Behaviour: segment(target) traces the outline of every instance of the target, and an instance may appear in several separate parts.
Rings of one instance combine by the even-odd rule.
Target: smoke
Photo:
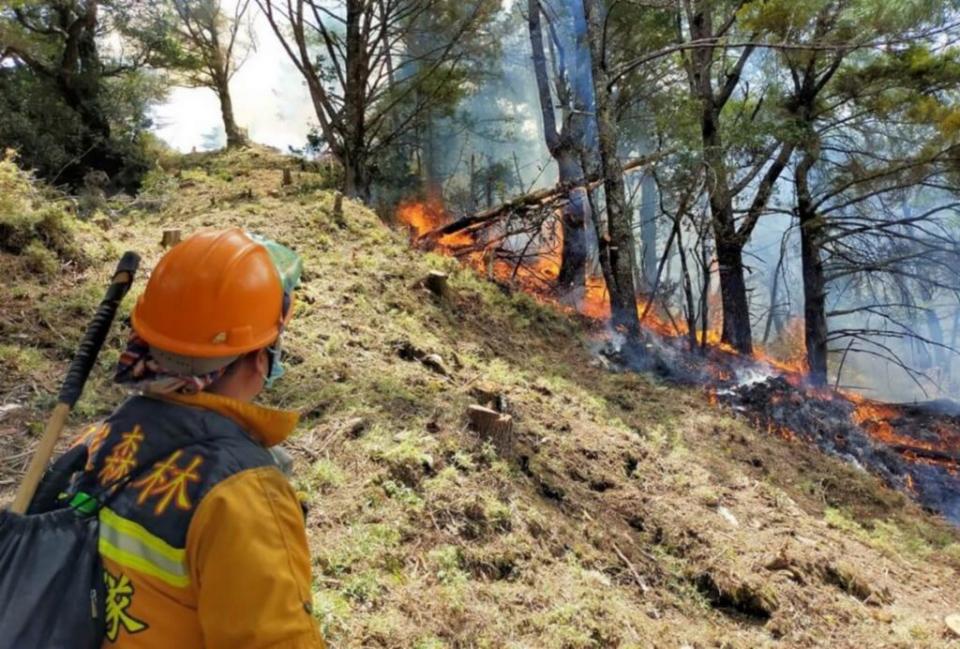
[[[869,269],[828,283],[827,302],[828,320],[830,332],[870,332],[856,337],[840,337],[830,342],[830,379],[874,399],[905,403],[944,398],[960,400],[960,359],[956,352],[959,330],[957,297],[949,291],[922,286],[927,277],[903,280]],[[803,345],[802,337],[797,337],[803,317],[802,273],[800,255],[800,235],[795,218],[789,213],[794,200],[790,175],[782,180],[770,207],[779,212],[762,218],[746,250],[750,266],[749,280],[755,339],[761,341],[772,318],[770,345]],[[843,259],[832,253],[825,258],[828,271],[874,258],[879,266],[892,257],[923,253],[888,237],[885,228],[847,237]],[[930,211],[932,207],[952,205],[952,198],[937,190],[920,188],[901,196],[887,196],[865,201],[858,209],[874,220],[891,222],[910,215]],[[946,210],[941,217],[933,216],[923,230],[956,234],[954,210]],[[907,267],[906,272],[931,273],[935,267],[923,258]],[[920,232],[910,227],[903,231],[904,237],[918,236]]]
[[[254,141],[286,151],[289,147],[302,148],[316,119],[308,92],[301,77],[259,10],[251,6],[255,44],[244,65],[230,81],[236,119]],[[222,126],[219,103],[213,91],[203,88],[175,88],[153,112],[156,134],[171,146],[181,152],[204,149],[205,137],[211,130]],[[236,0],[224,0],[225,11],[231,13]]]

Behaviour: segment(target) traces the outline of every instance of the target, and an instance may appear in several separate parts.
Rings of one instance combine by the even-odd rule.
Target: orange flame
[[[549,219],[522,253],[503,254],[495,243],[488,244],[471,232],[461,231],[443,236],[435,242],[435,250],[456,257],[469,266],[493,279],[514,285],[540,300],[568,311],[573,309],[592,319],[604,321],[609,319],[611,314],[610,302],[604,278],[598,275],[587,277],[582,293],[575,299],[561,301],[552,291],[560,272],[563,234],[559,219]],[[804,355],[802,318],[796,318],[786,327],[788,344],[786,350],[757,350],[754,356],[786,376],[795,386],[800,384],[806,372],[806,364]],[[429,198],[423,201],[412,200],[402,203],[396,210],[397,219],[410,227],[418,239],[451,221],[440,198]],[[646,297],[637,300],[638,312],[648,311],[642,324],[646,329],[668,338],[687,336],[689,331],[685,318],[675,318],[660,307],[647,310]],[[731,346],[721,341],[720,331],[714,326],[706,331],[706,345],[725,353],[737,354]],[[703,331],[698,330],[694,338],[703,345]],[[715,303],[710,306],[714,314],[719,313],[720,305]],[[719,379],[727,378],[721,369]],[[576,302],[572,308],[569,301]]]
[[[396,215],[399,220],[412,228],[416,237],[419,238],[441,226],[447,221],[446,213],[441,202],[435,198],[424,202],[410,202],[402,203],[397,209]],[[445,248],[453,248],[473,245],[474,241],[470,235],[462,233],[454,233],[443,237],[438,241],[439,245]]]
[[[541,301],[566,311],[576,310],[589,318],[604,321],[609,319],[611,313],[609,297],[603,276],[589,276],[574,308],[562,301],[552,292],[560,271],[563,237],[559,218],[547,220],[532,241],[525,242],[526,248],[520,252],[504,250],[497,241],[483,239],[473,232],[461,231],[443,236],[434,243],[437,251],[455,257],[478,272],[498,281],[515,286]],[[925,442],[897,433],[893,423],[902,413],[894,406],[874,402],[854,393],[807,389],[807,394],[820,399],[845,398],[854,404],[854,421],[881,443],[938,451],[947,451],[960,445],[960,433],[942,434],[940,443]],[[768,349],[758,347],[754,354],[756,359],[769,365],[793,385],[801,386],[808,369],[805,356],[803,318],[798,316],[787,324],[776,345]],[[440,199],[432,198],[424,201],[409,201],[401,204],[396,211],[397,219],[411,228],[413,236],[420,238],[451,221]],[[673,317],[664,310],[650,309],[642,324],[647,329],[667,338],[686,336],[688,332],[686,319]],[[737,354],[732,347],[722,342],[719,327],[713,326],[706,333],[707,345],[720,353]],[[769,432],[791,441],[796,439],[794,432],[785,427],[770,423]],[[713,364],[711,370],[718,381],[730,379],[729,371],[719,364]],[[710,390],[706,397],[712,405],[719,402],[716,391]],[[711,312],[716,316],[722,309],[712,296]],[[646,300],[641,298],[637,304],[640,314],[646,309]],[[696,341],[702,344],[702,331],[696,331]],[[937,462],[926,458],[913,457],[913,461]]]
[[[545,221],[540,231],[524,249],[511,251],[492,243],[487,243],[468,231],[462,231],[442,236],[433,244],[436,251],[458,258],[461,262],[498,281],[514,285],[540,300],[568,310],[550,291],[559,276],[563,240],[562,231],[556,218]],[[450,218],[438,200],[426,200],[401,203],[396,212],[397,219],[410,227],[418,239],[449,222]],[[602,278],[590,278],[579,310],[586,315],[600,319],[610,314]]]
[[[950,456],[960,445],[960,432],[951,429],[937,422],[933,427],[936,437],[935,441],[902,434],[897,432],[894,422],[903,416],[902,410],[897,406],[875,402],[853,393],[847,393],[843,395],[855,405],[853,420],[875,439],[889,446],[899,446],[907,450],[902,451],[903,456],[911,462],[942,465],[955,472],[957,468],[955,462],[944,459],[917,456],[916,451],[930,451]]]

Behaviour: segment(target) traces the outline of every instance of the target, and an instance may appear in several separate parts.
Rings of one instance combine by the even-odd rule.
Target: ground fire
[[[441,200],[403,202],[396,211],[397,220],[411,228],[412,242],[454,257],[497,283],[519,290],[567,312],[576,312],[597,322],[598,351],[615,367],[656,372],[668,380],[704,387],[709,404],[727,406],[762,429],[790,441],[806,442],[880,476],[887,484],[908,494],[922,505],[960,525],[960,408],[951,402],[902,405],[875,402],[849,390],[808,387],[802,345],[779,357],[758,348],[752,357],[744,357],[720,341],[719,331],[710,328],[702,355],[688,351],[686,322],[664,310],[648,309],[645,298],[638,299],[645,339],[641,349],[628,348],[616,333],[609,330],[610,305],[602,275],[587,276],[583,291],[574,297],[557,295],[554,288],[559,271],[563,239],[558,220],[546,205],[538,218],[527,217],[525,227],[512,229],[501,221],[436,237],[427,236],[450,221]]]

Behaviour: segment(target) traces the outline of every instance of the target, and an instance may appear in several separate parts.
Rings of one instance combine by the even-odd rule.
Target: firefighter
[[[138,390],[102,424],[90,428],[77,442],[87,447],[88,459],[74,495],[74,505],[82,508],[88,494],[110,492],[99,512],[106,602],[104,647],[123,649],[317,649],[325,646],[311,611],[311,564],[300,502],[268,451],[293,432],[299,415],[254,404],[256,396],[281,373],[280,340],[292,312],[293,292],[302,268],[298,256],[287,248],[236,229],[196,234],[171,249],[159,262],[131,315],[133,332],[118,365],[116,380]]]

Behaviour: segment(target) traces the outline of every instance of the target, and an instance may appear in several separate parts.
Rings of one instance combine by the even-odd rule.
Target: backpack
[[[26,515],[0,511],[0,649],[100,649],[104,640],[106,615],[104,578],[99,550],[99,510],[108,505],[127,483],[172,453],[198,441],[192,440],[167,449],[137,466],[125,476],[101,488],[97,493],[74,498],[68,503],[59,495],[69,491],[72,476],[86,464],[86,447],[76,447],[59,458],[47,472]]]

